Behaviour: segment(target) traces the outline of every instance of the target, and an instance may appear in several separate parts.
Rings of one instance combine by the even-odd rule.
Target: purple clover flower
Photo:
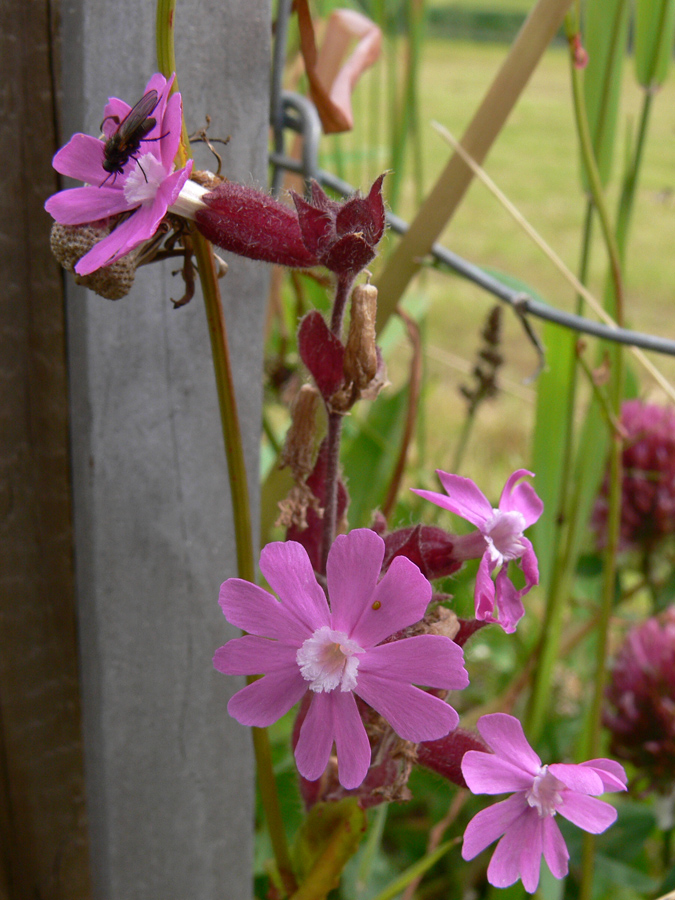
[[[617,818],[616,808],[594,797],[607,791],[625,791],[626,775],[620,763],[607,759],[595,759],[579,764],[543,764],[526,740],[520,722],[512,716],[499,713],[481,717],[476,726],[493,753],[472,750],[465,753],[462,762],[462,772],[469,788],[475,794],[495,794],[514,792],[511,797],[481,811],[469,822],[464,835],[462,855],[465,860],[473,859],[495,840],[501,837],[487,870],[488,882],[500,888],[512,885],[520,878],[527,892],[532,893],[537,889],[542,854],[555,878],[562,878],[567,874],[569,854],[561,833],[554,819],[557,813],[590,833],[598,834],[606,830]]]
[[[531,543],[523,534],[524,530],[538,520],[543,511],[543,503],[529,483],[515,484],[525,476],[534,476],[529,470],[519,469],[508,478],[501,495],[498,508],[494,509],[475,483],[467,478],[437,470],[437,474],[447,495],[425,490],[414,490],[418,495],[464,518],[478,528],[476,555],[482,555],[475,586],[475,613],[477,619],[493,623],[498,622],[507,633],[512,633],[525,612],[521,598],[539,581],[537,558]],[[508,576],[508,563],[519,559],[525,578],[525,587],[518,591]],[[491,577],[497,569],[496,580]]]
[[[623,468],[620,537],[621,550],[640,548],[647,552],[651,551],[665,538],[675,534],[675,408],[649,404],[637,399],[624,402],[622,406],[621,425],[626,434],[622,456]],[[609,479],[606,475],[593,514],[593,524],[598,534],[601,547],[606,543],[606,528],[608,508]]]
[[[143,92],[157,90],[160,99],[151,115],[157,122],[146,136],[137,159],[129,159],[124,172],[106,180],[106,172],[103,168],[105,141],[79,132],[54,156],[53,166],[59,173],[85,182],[85,186],[64,190],[50,197],[44,208],[59,224],[78,225],[104,220],[123,213],[132,213],[78,261],[75,267],[76,274],[85,275],[111,263],[154,235],[160,222],[176,199],[191,174],[192,163],[174,172],[174,161],[180,141],[182,116],[180,93],[168,97],[175,75],[167,81],[161,74],[154,74]],[[116,98],[110,98],[104,110],[103,134],[107,140],[119,126],[111,117],[115,116],[121,121],[132,110],[128,104]]]
[[[631,629],[615,659],[606,693],[607,704],[604,714],[604,723],[611,733],[610,750],[614,755],[633,764],[650,789],[666,794],[672,792],[675,781],[675,607],[671,606],[657,617],[653,617]]]
[[[299,773],[311,782],[319,778],[326,768],[335,741],[340,784],[348,790],[360,786],[371,763],[370,745],[356,702],[355,694],[382,715],[402,739],[418,742],[442,737],[458,725],[458,714],[447,703],[413,685],[422,684],[441,689],[462,689],[469,683],[461,649],[446,636],[427,634],[386,642],[388,637],[422,619],[431,597],[431,586],[415,565],[403,557],[394,560],[385,576],[378,582],[384,555],[384,541],[370,529],[359,529],[337,537],[327,559],[327,581],[330,605],[316,579],[306,550],[295,541],[269,543],[260,554],[260,570],[280,598],[280,603],[264,589],[238,578],[228,579],[221,587],[220,604],[229,622],[251,633],[216,650],[214,666],[227,675],[265,675],[233,696],[228,705],[228,713],[244,725],[264,727],[278,720],[310,690],[312,699],[294,751]]]

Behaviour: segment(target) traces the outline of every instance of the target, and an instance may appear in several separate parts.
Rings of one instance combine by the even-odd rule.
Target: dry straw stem
[[[554,35],[562,23],[572,0],[539,0],[524,23],[509,53],[462,138],[462,145],[474,159],[480,162],[484,160]],[[471,181],[473,173],[458,153],[454,153],[405,235],[396,248],[379,280],[378,333],[395,309],[408,284],[420,268],[422,262],[458,207]]]
[[[542,237],[503,193],[481,166],[468,153],[451,133],[436,121],[431,124],[443,138],[450,144],[480,181],[487,187],[525,232],[544,253],[563,276],[584,299],[599,317],[610,327],[617,328],[617,324],[597,300],[580,281]],[[668,395],[671,399],[675,400],[675,389],[639,348],[629,347],[632,353]]]

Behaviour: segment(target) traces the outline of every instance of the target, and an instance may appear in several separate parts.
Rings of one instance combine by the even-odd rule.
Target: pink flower
[[[520,722],[512,716],[499,713],[483,716],[478,722],[478,730],[494,753],[469,750],[463,757],[462,772],[472,793],[496,794],[514,792],[511,797],[481,811],[469,823],[465,832],[462,853],[464,860],[471,860],[494,841],[501,837],[488,868],[488,882],[497,887],[507,887],[521,879],[526,890],[532,894],[537,889],[542,853],[554,877],[561,878],[567,874],[569,854],[561,833],[554,819],[556,812],[590,833],[599,834],[616,821],[617,813],[613,806],[594,797],[604,792],[625,790],[626,775],[620,763],[607,759],[595,759],[584,763],[543,765],[526,740]]]
[[[520,468],[508,478],[501,495],[498,508],[494,509],[475,483],[467,478],[437,470],[437,474],[448,495],[422,490],[414,490],[418,495],[464,518],[478,528],[476,555],[482,555],[475,586],[475,610],[477,619],[489,622],[499,622],[507,633],[513,633],[525,610],[521,598],[539,581],[538,562],[531,543],[523,534],[524,530],[538,520],[543,511],[543,503],[530,484],[515,484],[525,476],[534,476],[531,472]],[[520,559],[526,586],[518,591],[508,576],[508,562]],[[497,570],[494,583],[491,575]]]
[[[169,95],[174,76],[168,81],[160,74],[154,74],[147,84],[144,95],[153,90],[159,94],[157,105],[150,114],[157,122],[143,139],[139,151],[125,163],[123,173],[110,175],[103,167],[106,141],[84,134],[75,134],[68,143],[56,153],[52,165],[60,173],[85,182],[85,186],[61,191],[48,199],[44,207],[59,224],[77,225],[104,220],[122,213],[132,213],[81,258],[74,268],[78,275],[85,275],[111,263],[154,235],[160,222],[176,199],[191,174],[192,163],[174,173],[174,161],[180,140],[181,128],[181,94]],[[106,140],[118,129],[114,116],[121,122],[131,109],[127,102],[111,97],[104,111],[103,133]]]
[[[355,693],[387,720],[402,739],[417,742],[441,737],[457,726],[458,714],[443,701],[413,685],[422,684],[441,689],[462,689],[469,683],[461,649],[446,636],[425,634],[385,643],[387,637],[421,620],[431,597],[431,586],[413,563],[403,558],[395,559],[386,575],[378,583],[384,552],[384,541],[370,529],[360,529],[338,537],[330,549],[327,566],[327,583],[331,606],[316,579],[305,549],[295,541],[268,543],[260,555],[260,571],[281,599],[280,603],[264,589],[241,579],[231,578],[221,586],[220,604],[229,622],[252,633],[233,640],[216,652],[213,665],[221,672],[232,675],[265,674],[232,697],[227,711],[243,725],[265,727],[278,720],[310,690],[311,703],[294,750],[299,773],[310,782],[319,778],[326,768],[335,741],[341,785],[348,789],[357,788],[365,779],[371,760],[370,744],[356,704]]]

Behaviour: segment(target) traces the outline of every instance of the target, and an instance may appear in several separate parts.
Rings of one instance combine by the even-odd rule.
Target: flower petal
[[[578,765],[591,768],[599,775],[602,780],[605,791],[613,791],[626,790],[627,780],[626,772],[621,764],[613,760],[604,758],[600,758],[584,762]]]
[[[459,717],[454,709],[442,700],[411,685],[407,685],[367,673],[363,673],[360,668],[355,692],[389,722],[398,735],[405,740],[416,742],[439,739],[458,726]]]
[[[103,168],[104,154],[104,142],[89,135],[78,133],[72,137],[68,143],[55,154],[52,164],[55,170],[61,174],[80,180],[98,188],[108,175]]]
[[[298,770],[303,777],[310,781],[317,780],[323,773],[327,767],[334,739],[333,700],[335,691],[331,693],[316,693],[312,695],[310,707],[301,727],[300,733],[295,750],[295,756]]]
[[[461,764],[462,772],[469,788],[475,794],[498,794],[516,791],[525,791],[531,788],[533,783],[533,776],[521,767],[492,753],[472,750],[466,752],[462,758]]]
[[[311,634],[314,629],[301,620],[285,605],[279,602],[269,593],[260,587],[242,579],[232,578],[224,582],[220,589],[219,602],[225,616],[230,623],[252,634],[275,638],[285,642],[295,644],[296,650]]]
[[[476,618],[481,621],[494,622],[499,621],[494,617],[495,607],[495,584],[491,576],[489,555],[485,553],[482,558],[477,572],[474,590],[475,614]]]
[[[531,484],[526,482],[516,485],[520,479],[527,476],[534,477],[534,473],[524,469],[518,469],[507,480],[501,495],[499,503],[499,509],[505,511],[515,511],[522,514],[528,527],[538,520],[543,512],[544,504],[538,496]]]
[[[437,505],[449,510],[462,517],[477,527],[481,528],[493,514],[492,506],[482,492],[471,479],[437,470],[437,474],[448,496],[435,492],[416,490],[414,492]]]
[[[142,206],[138,211],[116,227],[113,231],[100,241],[78,261],[75,267],[75,272],[80,275],[85,275],[113,262],[118,258],[127,253],[145,239],[143,235],[142,220],[140,230],[138,216],[142,211]]]
[[[515,794],[507,799],[494,804],[481,811],[470,820],[465,831],[462,850],[462,858],[467,861],[474,858],[515,824],[519,818],[528,812],[529,808],[523,794]]]
[[[563,802],[556,808],[560,814],[579,827],[593,834],[598,834],[603,832],[617,820],[617,810],[610,804],[592,797],[572,791],[566,791],[563,796]]]
[[[235,694],[228,703],[228,713],[243,725],[261,727],[267,727],[279,719],[299,701],[307,690],[307,684],[296,667],[294,672],[276,672],[250,684]]]
[[[297,648],[291,645],[261,637],[248,635],[231,640],[216,651],[213,661],[217,670],[228,675],[256,675],[285,670],[289,672],[298,670],[298,665],[296,660]]]
[[[162,138],[157,142],[159,146],[158,156],[169,172],[173,167],[180,141],[182,122],[182,103],[180,93],[175,93],[170,97],[166,106],[166,110],[161,121],[161,131],[158,136]]]
[[[338,761],[338,776],[340,784],[347,790],[359,787],[366,777],[371,761],[371,747],[352,692],[333,691],[332,695],[335,742]]]
[[[521,598],[521,592],[517,590],[509,578],[506,565],[497,574],[495,585],[495,600],[498,610],[498,621],[506,633],[512,633],[516,631],[517,624],[524,615],[525,610]]]
[[[488,868],[488,882],[497,887],[506,887],[514,883],[520,877],[526,890],[533,894],[538,885],[543,847],[543,830],[539,816],[533,808],[519,818],[507,831],[497,846]]]
[[[495,713],[482,716],[478,721],[477,725],[478,731],[496,755],[510,762],[534,776],[538,773],[541,766],[541,760],[530,746],[525,737],[520,721],[514,717],[503,713]]]
[[[573,791],[585,794],[597,795],[603,793],[604,788],[602,779],[598,773],[589,768],[574,764],[550,764],[549,771],[565,785],[569,789]]]
[[[373,597],[381,569],[385,547],[383,539],[370,529],[365,528],[354,530],[336,538],[329,552],[327,563],[327,580],[332,616],[333,628],[345,632],[351,637],[366,609],[373,601]],[[364,625],[364,632],[368,630]]]
[[[330,623],[330,612],[324,592],[317,582],[312,566],[306,551],[302,545],[293,541],[268,543],[263,549],[260,556],[260,570],[272,589],[277,593],[286,611],[304,630],[304,639],[317,629]]]
[[[156,203],[161,205],[162,211],[160,219],[164,216],[168,208],[174,203],[188,179],[192,171],[193,161],[189,160],[184,168],[178,170],[165,178],[160,186],[156,196]]]
[[[569,854],[564,840],[555,819],[551,816],[547,816],[542,820],[543,838],[543,855],[553,876],[558,879],[564,878],[568,871]]]
[[[52,196],[45,202],[45,210],[59,223],[65,225],[77,225],[95,222],[116,215],[129,209],[129,205],[122,191],[106,187],[96,187],[89,185],[82,187],[67,189]]]
[[[526,548],[521,558],[520,564],[526,580],[526,586],[520,592],[520,596],[526,594],[531,588],[539,583],[538,561],[534,550],[530,541],[523,536],[521,539]]]
[[[406,638],[372,648],[364,656],[359,667],[359,677],[369,674],[396,681],[452,690],[461,690],[469,684],[468,674],[465,669],[462,649],[449,638],[439,635],[426,634]]]
[[[371,647],[400,630],[414,624],[423,618],[432,595],[432,589],[429,582],[422,574],[416,564],[401,555],[395,558],[384,576],[374,589],[361,612],[360,618],[352,624],[351,636],[363,647]]]
[[[115,97],[110,97],[104,108],[101,129],[106,139],[110,138],[113,133],[118,129],[119,125],[126,117],[131,110],[131,106],[123,100]]]

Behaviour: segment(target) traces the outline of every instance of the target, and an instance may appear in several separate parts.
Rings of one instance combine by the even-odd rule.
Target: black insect
[[[157,140],[157,138],[147,139],[146,135],[156,126],[156,119],[151,116],[159,101],[158,91],[151,90],[143,96],[120,122],[119,117],[115,115],[106,117],[101,124],[101,130],[106,120],[110,119],[117,124],[117,128],[105,142],[104,151],[103,169],[109,173],[100,186],[104,185],[112,175],[116,178],[117,174],[122,174],[129,159],[133,159],[137,162],[147,181],[147,177],[140,164],[136,155],[140,149],[141,142],[148,140]]]

